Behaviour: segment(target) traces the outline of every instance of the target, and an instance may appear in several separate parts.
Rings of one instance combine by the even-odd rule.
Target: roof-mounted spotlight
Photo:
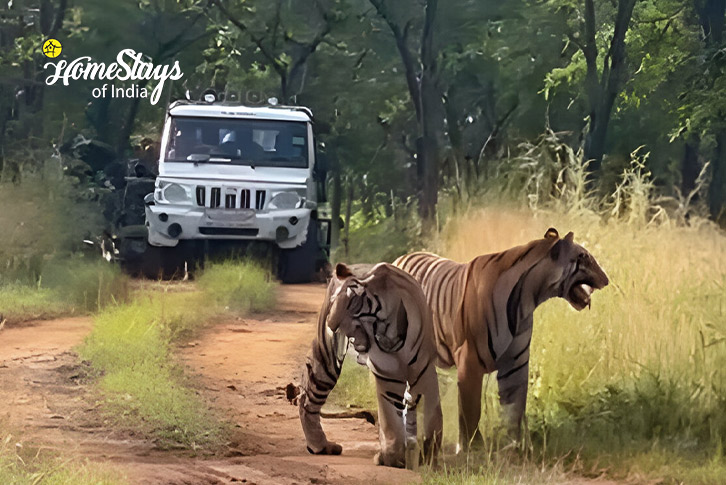
[[[267,103],[272,106],[276,106],[278,103],[278,99],[275,97],[270,97],[272,98],[268,98]]]
[[[202,100],[207,103],[211,104],[217,101],[218,97],[216,91],[210,88],[210,89],[205,90],[202,95]]]

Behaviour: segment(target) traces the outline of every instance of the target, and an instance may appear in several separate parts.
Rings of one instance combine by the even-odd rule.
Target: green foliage
[[[276,296],[275,291],[277,284],[270,273],[259,264],[252,262],[237,262],[229,261],[222,263],[212,263],[207,265],[201,275],[197,280],[199,287],[203,290],[209,301],[226,310],[245,313],[252,311],[257,312],[269,309],[274,305]]]
[[[83,240],[101,233],[103,219],[98,190],[84,187],[78,180],[64,174],[61,164],[44,152],[30,152],[26,158],[5,159],[0,174],[0,205],[7,209],[0,211],[0,223],[4,236],[0,240],[0,275],[3,280],[19,280],[36,283],[46,259],[53,255],[66,255],[81,247]],[[40,166],[38,161],[33,157],[41,157]]]
[[[194,449],[217,444],[224,431],[207,407],[186,381],[180,368],[175,364],[170,351],[172,342],[204,324],[211,309],[205,304],[203,295],[184,292],[153,294],[150,299],[141,299],[129,304],[108,309],[96,316],[93,330],[79,349],[81,357],[88,360],[99,373],[99,387],[104,396],[104,411],[110,420],[122,426],[157,438],[162,445],[173,445]]]
[[[405,231],[395,230],[395,224],[391,221],[383,221],[364,225],[356,229],[350,231],[347,255],[344,246],[339,247],[333,258],[337,261],[347,261],[357,263],[375,263],[383,261],[391,262],[397,257],[407,252],[411,245],[411,241]]]

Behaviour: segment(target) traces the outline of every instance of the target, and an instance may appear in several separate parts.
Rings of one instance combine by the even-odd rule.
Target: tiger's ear
[[[335,274],[338,279],[344,279],[350,276],[352,276],[352,272],[350,270],[346,265],[342,263],[338,263],[336,266],[335,270]]]
[[[555,228],[551,227],[545,232],[544,238],[559,238],[559,234],[557,230]]]

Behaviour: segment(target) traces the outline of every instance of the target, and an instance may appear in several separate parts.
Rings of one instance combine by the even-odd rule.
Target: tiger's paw
[[[373,460],[374,464],[378,466],[386,466],[398,468],[405,468],[405,458],[397,458],[386,457],[380,452],[375,454]]]
[[[340,455],[342,452],[342,446],[336,443],[331,442],[327,442],[319,451],[315,451],[308,445],[307,450],[310,454],[327,455]]]

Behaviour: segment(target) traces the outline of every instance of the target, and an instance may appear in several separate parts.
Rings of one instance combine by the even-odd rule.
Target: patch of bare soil
[[[182,355],[189,368],[197,372],[206,389],[206,396],[237,426],[230,452],[239,456],[223,470],[249,473],[249,479],[261,483],[407,483],[417,481],[419,476],[413,472],[373,466],[373,458],[378,446],[377,428],[363,419],[342,419],[322,420],[329,438],[342,444],[344,448],[343,456],[314,456],[307,452],[296,406],[290,405],[285,396],[285,385],[290,382],[298,382],[304,361],[314,335],[318,311],[326,290],[322,284],[281,286],[276,311],[269,314],[223,322],[213,328],[199,341],[188,344]]]
[[[417,475],[409,471],[375,467],[372,458],[378,445],[376,428],[362,419],[340,419],[325,421],[324,425],[331,438],[344,444],[344,455],[336,457],[310,455],[306,450],[296,406],[289,405],[283,389],[288,382],[296,381],[313,337],[317,312],[324,294],[323,285],[282,286],[276,311],[253,318],[224,321],[208,330],[199,341],[189,343],[180,352],[190,374],[197,377],[205,399],[234,425],[233,437],[224,456],[202,457],[158,449],[152,441],[117,431],[103,418],[89,386],[88,366],[79,360],[73,349],[91,330],[91,318],[74,318],[37,322],[0,331],[0,392],[4,404],[0,418],[26,444],[117,466],[134,484],[211,484],[234,483],[278,484],[301,483],[407,483],[419,480]]]

